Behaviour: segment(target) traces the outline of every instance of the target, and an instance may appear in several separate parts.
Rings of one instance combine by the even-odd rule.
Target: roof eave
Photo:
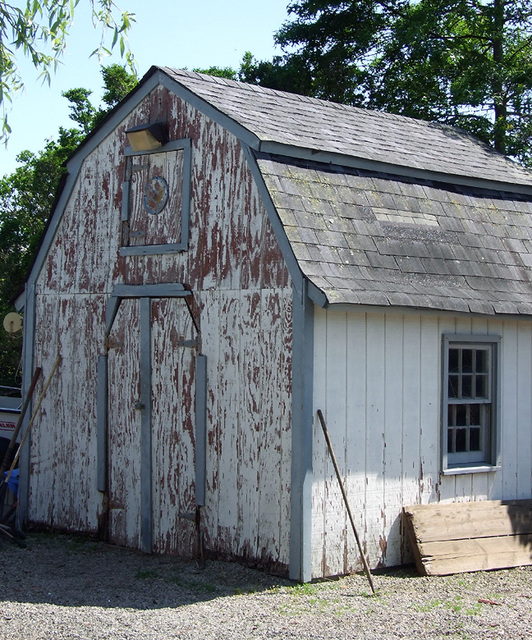
[[[261,140],[257,146],[252,145],[258,152],[328,164],[383,173],[414,179],[423,179],[439,183],[450,184],[479,188],[493,191],[532,196],[532,184],[497,181],[453,174],[433,171],[361,158],[356,156],[350,156],[339,153],[327,152],[290,145],[268,140]]]

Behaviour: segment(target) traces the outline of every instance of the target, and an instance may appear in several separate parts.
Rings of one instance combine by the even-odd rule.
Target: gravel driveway
[[[371,596],[366,577],[359,575],[308,585],[300,585],[231,563],[211,562],[201,571],[193,563],[162,556],[149,556],[85,539],[67,536],[36,534],[29,537],[27,550],[1,542],[0,640],[90,640],[246,639],[410,639],[532,639],[532,567],[438,578],[419,578],[413,570],[402,569],[374,576],[377,596]]]

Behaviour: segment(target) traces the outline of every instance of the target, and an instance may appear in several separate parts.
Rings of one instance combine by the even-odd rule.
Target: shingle
[[[340,181],[341,167],[299,162],[266,156],[257,163],[265,168],[264,178],[269,191],[288,189],[286,194],[272,194],[274,202],[292,203],[294,210],[280,209],[280,219],[297,225],[297,231],[287,224],[287,234],[303,272],[321,289],[331,303],[405,306],[481,314],[508,313],[525,313],[532,308],[532,217],[528,212],[528,201],[521,196],[513,200],[505,200],[479,190],[451,185],[434,187],[427,183],[410,184],[392,176],[373,176],[367,172],[345,169]],[[344,200],[367,201],[368,205],[346,205]],[[430,211],[438,226],[427,225]],[[314,196],[300,196],[301,185]],[[423,193],[425,197],[413,199],[415,193]],[[305,211],[298,210],[300,201],[304,203]]]
[[[162,71],[179,84],[191,91],[263,141],[273,141],[319,151],[326,151],[423,170],[507,182],[511,184],[530,184],[529,174],[517,164],[503,158],[468,134],[445,126],[381,112],[375,112],[281,92],[228,80],[224,82],[196,73],[160,67]]]

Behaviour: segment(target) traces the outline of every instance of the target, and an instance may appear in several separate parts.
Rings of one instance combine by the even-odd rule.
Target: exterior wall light
[[[127,130],[126,133],[131,149],[135,152],[150,151],[162,146],[168,142],[168,132],[164,124],[160,123],[149,123],[136,126]]]

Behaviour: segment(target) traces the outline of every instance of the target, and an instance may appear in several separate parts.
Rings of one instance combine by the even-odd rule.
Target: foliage
[[[106,107],[95,108],[90,101],[90,91],[79,88],[68,91],[63,94],[70,102],[71,118],[78,126],[68,129],[60,128],[57,138],[46,143],[44,150],[38,153],[23,151],[17,158],[19,166],[12,174],[4,176],[0,181],[0,318],[5,317],[6,313],[12,310],[12,299],[21,291],[30,266],[34,258],[46,223],[53,206],[59,184],[65,172],[65,163],[83,139],[116,103],[120,101],[137,83],[137,78],[118,64],[102,69],[105,93],[103,97]],[[12,386],[18,382],[17,373],[20,356],[20,339],[12,339],[1,328],[0,333],[0,384]]]
[[[198,68],[194,68],[193,71],[217,77],[233,80],[237,80],[238,76],[237,72],[233,69],[229,67],[224,67],[212,66],[205,69]]]
[[[79,0],[26,0],[21,8],[0,0],[0,102],[3,111],[0,139],[7,137],[10,132],[7,116],[7,103],[11,102],[14,94],[22,88],[23,82],[17,61],[19,54],[27,57],[45,80],[50,81],[51,74],[56,68],[66,48],[69,32]],[[127,34],[134,20],[134,14],[119,9],[113,0],[90,0],[94,26],[101,26],[101,37],[98,46],[90,55],[97,55],[100,59],[117,45],[123,55],[132,71],[134,62],[127,41]],[[111,35],[111,44],[107,46],[107,35]]]
[[[369,107],[459,126],[469,131],[502,152],[532,167],[532,6],[528,0],[296,0],[288,7],[291,17],[276,34],[276,41],[286,53],[270,62],[244,61],[242,68],[243,80],[354,105]]]

